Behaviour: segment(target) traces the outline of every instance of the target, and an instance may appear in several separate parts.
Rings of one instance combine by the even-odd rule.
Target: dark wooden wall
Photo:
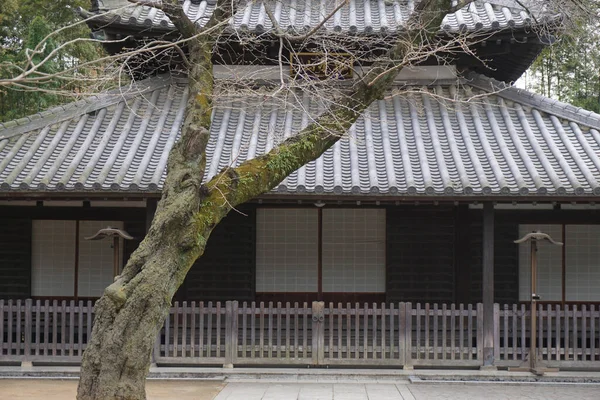
[[[455,225],[454,212],[451,207],[388,208],[386,216],[387,244],[386,260],[387,264],[387,302],[393,302],[404,301],[450,303],[454,301],[454,250]]]
[[[247,206],[239,209],[244,215],[232,210],[228,215],[213,231],[208,241],[204,255],[197,261],[188,273],[183,285],[176,296],[177,300],[198,301],[223,301],[227,300],[250,301],[254,300],[255,292],[256,250],[256,217],[255,208]]]
[[[10,299],[27,298],[31,296],[31,261],[32,219],[61,220],[125,220],[125,229],[134,236],[134,240],[130,242],[125,242],[125,260],[137,246],[144,233],[144,220],[145,210],[141,208],[112,208],[104,207],[100,208],[80,207],[50,207],[0,206],[0,299]]]
[[[14,219],[0,218],[0,299],[16,299],[29,297],[31,293],[31,220],[26,218]]]
[[[472,210],[465,206],[401,206],[386,208],[387,242],[386,248],[387,276],[387,302],[410,301],[448,303],[475,303],[481,301],[482,249],[482,216],[480,210]],[[246,205],[242,210],[247,216],[232,212],[214,231],[208,242],[206,253],[191,269],[175,299],[189,301],[232,300],[255,301],[256,241],[256,205]],[[125,228],[135,239],[125,244],[125,259],[132,253],[145,233],[145,210],[117,208],[0,207],[0,298],[25,298],[31,295],[31,219],[68,219],[125,220]],[[502,211],[496,211],[495,236],[495,301],[501,303],[518,303],[518,248],[512,241],[518,236],[518,223],[600,223],[600,213],[553,210],[527,211]]]

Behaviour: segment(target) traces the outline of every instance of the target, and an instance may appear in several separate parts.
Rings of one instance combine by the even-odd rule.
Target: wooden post
[[[323,329],[324,315],[324,302],[314,301],[312,303],[312,365],[319,365],[323,364],[324,358],[324,333]]]
[[[413,370],[412,361],[412,303],[403,303],[405,302],[399,304],[399,333],[398,342],[400,354],[400,361],[403,365],[403,369],[408,370]]]
[[[25,304],[25,315],[24,326],[24,352],[22,362],[22,366],[31,366],[29,360],[31,353],[31,347],[32,325],[32,299],[26,299]],[[20,324],[20,321],[17,322]]]
[[[233,368],[233,364],[232,337],[233,314],[233,306],[232,301],[226,301],[225,326],[225,360],[222,368]],[[220,318],[220,315],[217,316]],[[218,357],[218,351],[217,354]]]
[[[495,362],[494,357],[494,207],[493,203],[489,202],[484,204],[483,217],[483,282],[482,286],[483,320],[483,367],[488,368],[493,367]]]
[[[239,332],[238,323],[239,309],[239,305],[238,301],[232,301],[232,309],[230,331],[230,348],[230,354],[231,366],[233,366],[237,360],[238,344],[238,330]]]
[[[530,324],[531,322],[530,339],[531,343],[530,350],[530,368],[535,371],[537,360],[537,332],[536,328],[537,312],[537,240],[531,240],[531,301]]]

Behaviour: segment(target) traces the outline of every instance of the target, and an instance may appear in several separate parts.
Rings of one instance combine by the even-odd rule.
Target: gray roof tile
[[[421,92],[399,94],[373,104],[350,130],[349,134],[321,157],[290,175],[273,191],[279,194],[323,193],[330,194],[428,196],[507,196],[600,195],[600,115],[588,112],[472,74],[460,83],[418,87]],[[99,191],[158,192],[164,180],[168,153],[177,137],[187,96],[185,79],[153,78],[142,82],[125,95],[110,94],[56,109],[23,125],[0,124],[0,191],[29,191],[78,192]],[[281,103],[263,98],[225,98],[217,100],[207,151],[207,179],[223,168],[265,153],[279,141],[295,133],[309,122],[302,109],[319,109],[306,93],[299,104],[282,107]],[[468,98],[480,94],[473,101],[454,103],[443,98]]]
[[[397,32],[403,28],[414,6],[414,0],[350,0],[342,7],[324,24],[323,29],[329,32],[345,32],[361,34]],[[531,0],[477,0],[469,5],[445,17],[441,27],[445,31],[456,32],[464,30],[473,31],[524,27],[532,22],[528,11],[521,4],[530,5]],[[265,3],[270,7],[281,28],[291,32],[301,32],[316,26],[340,4],[333,0],[277,0]],[[174,29],[173,25],[163,12],[147,7],[137,6],[123,7],[129,4],[126,0],[107,0],[99,7],[104,10],[118,8],[116,20],[114,14],[99,17],[102,21],[146,28],[151,27],[159,29]],[[273,24],[265,12],[264,3],[259,1],[248,1],[246,6],[236,13],[233,20],[234,30],[243,30],[259,33],[267,32],[273,29]],[[215,7],[216,1],[181,0],[187,15],[201,26],[207,22]]]

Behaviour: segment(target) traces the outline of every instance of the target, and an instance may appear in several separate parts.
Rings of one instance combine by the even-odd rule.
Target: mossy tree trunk
[[[370,103],[382,97],[391,84],[407,51],[434,38],[444,16],[453,9],[451,0],[425,0],[419,4],[410,23],[419,30],[408,30],[389,51],[388,61],[377,64],[363,80],[357,82],[343,101],[295,136],[286,140],[267,154],[247,161],[238,167],[223,171],[206,184],[201,183],[205,168],[205,149],[208,141],[212,108],[213,81],[211,58],[214,39],[219,32],[219,21],[226,21],[231,12],[223,8],[209,22],[210,34],[200,34],[181,9],[177,0],[160,5],[183,35],[189,38],[189,98],[186,108],[181,138],[169,155],[168,174],[153,222],[144,240],[130,258],[122,273],[95,304],[96,315],[91,339],[84,354],[77,398],[81,400],[128,399],[145,399],[145,381],[151,362],[151,352],[156,338],[169,311],[172,299],[194,262],[203,254],[207,240],[213,229],[232,208],[269,191],[295,170],[317,158],[343,136]]]

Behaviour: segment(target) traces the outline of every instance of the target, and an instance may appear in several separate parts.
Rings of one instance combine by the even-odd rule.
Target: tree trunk
[[[354,85],[345,99],[296,135],[286,140],[267,154],[247,161],[238,167],[224,170],[205,185],[201,184],[205,166],[205,148],[209,137],[212,89],[211,42],[196,40],[190,42],[189,100],[186,107],[181,139],[174,147],[169,157],[168,174],[151,228],[139,247],[132,255],[122,273],[105,291],[104,295],[96,304],[96,315],[91,339],[83,357],[78,394],[78,400],[145,399],[145,381],[151,361],[152,348],[169,310],[172,298],[197,258],[202,255],[208,238],[213,229],[232,208],[270,190],[291,173],[319,156],[339,140],[373,101],[380,99],[392,83],[407,52],[426,44],[437,32],[444,16],[453,9],[451,0],[422,0],[417,7],[408,27],[418,27],[418,31],[407,30],[395,46],[388,51],[389,61],[377,63],[364,79]],[[163,7],[180,32],[193,35],[192,23],[186,18],[176,0]],[[470,0],[462,0],[458,6],[466,5]],[[216,26],[218,21],[210,21],[208,26]],[[226,20],[228,12],[219,16]]]

